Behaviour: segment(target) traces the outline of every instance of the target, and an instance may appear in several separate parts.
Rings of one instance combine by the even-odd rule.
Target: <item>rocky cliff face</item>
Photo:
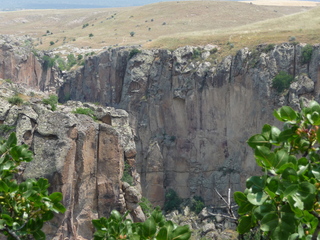
[[[129,114],[130,125],[134,128],[135,141],[137,146],[137,162],[143,188],[144,195],[156,204],[163,204],[165,189],[174,188],[181,197],[187,198],[193,195],[201,195],[207,203],[218,204],[219,200],[214,188],[225,196],[229,187],[234,191],[242,189],[246,178],[257,171],[251,149],[247,148],[246,140],[252,135],[260,131],[264,123],[275,124],[272,115],[273,110],[283,104],[290,104],[296,108],[300,98],[318,98],[319,88],[318,80],[320,75],[320,47],[315,45],[310,63],[304,65],[301,60],[302,45],[284,44],[275,47],[261,46],[254,50],[242,49],[234,56],[228,56],[219,63],[214,59],[213,46],[207,46],[201,49],[201,57],[194,53],[200,49],[189,47],[180,48],[172,52],[167,50],[144,50],[129,59],[130,49],[113,49],[88,59],[84,67],[66,76],[65,81],[59,92],[61,100],[70,98],[75,100],[96,102],[125,109]],[[291,88],[287,95],[281,96],[271,88],[272,80],[280,71],[284,71],[296,77],[297,81]],[[309,88],[300,85],[305,81]]]
[[[63,193],[63,203],[67,209],[66,213],[58,215],[54,220],[46,224],[44,228],[48,239],[91,239],[94,231],[91,220],[103,216],[107,217],[113,208],[122,212],[132,209],[131,216],[135,221],[144,221],[144,215],[138,203],[141,198],[140,178],[136,172],[134,166],[136,152],[131,129],[129,125],[128,114],[123,110],[118,110],[111,107],[106,108],[92,104],[83,104],[79,102],[69,102],[63,106],[59,105],[57,110],[53,112],[48,105],[42,104],[43,93],[27,90],[18,85],[0,81],[0,126],[1,136],[8,134],[5,130],[15,130],[20,143],[28,144],[34,153],[34,160],[24,166],[23,177],[29,178],[45,177],[49,179],[52,191],[59,191]],[[135,186],[131,186],[121,181],[125,163],[131,164],[127,173],[133,176],[133,182]],[[79,107],[92,109],[98,121],[94,121],[91,117],[71,112]],[[26,102],[20,106],[8,104],[8,98],[18,93]]]
[[[32,88],[37,89],[43,91],[51,91],[55,92],[57,87],[61,84],[61,80],[59,77],[59,72],[54,69],[45,67],[41,58],[44,54],[33,49],[32,42],[33,40],[29,37],[15,37],[7,35],[0,35],[0,78],[5,79],[9,79],[14,82],[22,84]]]

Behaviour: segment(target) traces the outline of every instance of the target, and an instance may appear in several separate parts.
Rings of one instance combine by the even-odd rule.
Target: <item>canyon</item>
[[[15,126],[20,141],[30,145],[35,154],[35,161],[25,168],[25,177],[45,176],[52,182],[53,190],[64,192],[64,204],[69,208],[65,216],[59,216],[55,223],[49,227],[55,234],[51,238],[88,239],[93,230],[88,219],[107,215],[112,208],[134,210],[133,218],[144,219],[136,202],[141,198],[139,191],[155,205],[163,205],[166,190],[173,188],[182,199],[201,195],[207,204],[218,206],[224,204],[215,190],[227,198],[229,188],[233,191],[243,190],[247,177],[260,173],[246,140],[252,135],[261,131],[264,124],[281,126],[272,115],[273,110],[283,105],[289,105],[296,109],[300,108],[300,102],[307,102],[311,99],[319,100],[320,46],[314,44],[311,59],[306,64],[302,60],[302,51],[304,44],[285,43],[278,45],[260,45],[253,49],[243,48],[236,55],[219,58],[219,46],[209,45],[198,47],[185,46],[172,51],[161,49],[140,49],[133,54],[134,47],[113,48],[86,58],[84,66],[69,72],[62,72],[55,68],[45,68],[41,57],[35,55],[31,47],[26,46],[26,38],[16,41],[6,36],[0,43],[0,78],[9,79],[18,86],[26,86],[36,92],[57,93],[61,104],[56,112],[39,105],[39,100],[30,100],[35,105],[19,107],[7,105],[2,99],[0,121],[4,124]],[[295,81],[285,93],[280,94],[272,88],[272,80],[282,70],[295,77]],[[92,107],[100,121],[96,123],[88,117],[71,114],[72,110],[80,106]],[[135,182],[134,190],[121,181],[125,162],[130,163]],[[11,85],[2,85],[5,90]]]

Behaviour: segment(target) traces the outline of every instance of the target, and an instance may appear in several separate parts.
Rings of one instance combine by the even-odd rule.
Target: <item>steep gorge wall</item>
[[[155,204],[162,204],[164,200],[164,191],[169,188],[175,189],[181,197],[187,198],[193,195],[201,195],[208,203],[219,204],[219,198],[214,189],[215,188],[225,196],[229,187],[234,191],[242,189],[246,178],[259,170],[255,165],[251,150],[245,142],[250,136],[260,131],[264,123],[275,124],[272,111],[283,104],[291,104],[296,107],[300,97],[319,99],[320,55],[319,46],[314,46],[312,58],[309,64],[302,64],[301,59],[301,51],[303,46],[284,43],[266,52],[266,46],[261,46],[253,51],[242,49],[234,56],[229,56],[219,63],[210,58],[210,45],[203,49],[201,58],[194,59],[193,47],[183,47],[172,52],[167,50],[145,50],[129,59],[130,49],[113,49],[88,59],[83,68],[69,74],[59,92],[60,99],[65,100],[69,99],[96,102],[125,109],[129,113],[130,125],[134,128],[135,140],[137,147],[137,162],[144,194]],[[272,80],[281,70],[296,76],[300,83],[304,77],[312,86],[310,90],[292,89],[287,96],[279,96],[271,87]]]
[[[9,79],[14,82],[33,88],[37,90],[46,91],[50,91],[55,92],[57,86],[61,85],[61,80],[59,77],[59,73],[56,69],[48,68],[44,66],[40,56],[35,56],[36,51],[32,47],[32,39],[28,37],[15,37],[7,35],[0,35],[0,78],[5,79]],[[43,53],[39,52],[40,53],[43,57]]]
[[[111,107],[106,108],[92,104],[85,104],[71,101],[67,104],[57,106],[57,111],[51,111],[49,106],[41,103],[41,91],[34,94],[33,90],[26,90],[19,85],[0,81],[0,123],[14,128],[18,138],[19,144],[27,144],[34,153],[34,160],[22,166],[23,178],[36,178],[43,177],[48,178],[51,186],[49,192],[58,191],[63,193],[63,204],[67,209],[65,214],[59,214],[51,221],[44,225],[44,231],[48,239],[92,239],[94,230],[91,220],[102,217],[108,217],[112,209],[116,209],[123,213],[127,210],[132,210],[131,217],[137,221],[144,221],[145,217],[138,203],[141,198],[140,176],[136,173],[134,166],[136,152],[131,127],[129,126],[128,115],[124,110],[118,110]],[[28,98],[28,103],[19,106],[8,103],[8,97],[12,97],[16,92]],[[129,186],[121,180],[124,173],[124,166],[125,162],[131,165],[128,174],[132,174],[134,186]],[[92,109],[98,121],[94,121],[91,117],[84,115],[71,113],[79,107]],[[7,133],[0,128],[0,137],[4,137]]]

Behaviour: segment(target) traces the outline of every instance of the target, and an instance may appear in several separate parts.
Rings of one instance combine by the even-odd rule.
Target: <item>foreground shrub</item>
[[[293,80],[294,80],[292,76],[287,73],[283,71],[280,71],[278,75],[276,75],[272,82],[272,87],[276,89],[279,93],[283,92],[284,90],[289,88]]]
[[[261,134],[257,134],[251,137],[247,142],[253,149],[256,162],[262,169],[263,176],[253,176],[247,179],[246,184],[246,190],[243,192],[234,192],[234,198],[239,206],[238,212],[240,216],[239,223],[237,230],[242,234],[248,232],[256,226],[262,230],[267,239],[319,239],[320,225],[320,157],[319,153],[320,133],[319,127],[320,123],[320,106],[316,101],[311,101],[308,107],[303,107],[301,112],[296,112],[292,108],[285,106],[274,112],[274,116],[280,121],[284,122],[284,129],[281,130],[274,126],[264,125]]]
[[[45,235],[41,229],[42,229],[44,222],[51,220],[54,216],[54,213],[65,213],[65,208],[60,202],[62,199],[62,193],[56,192],[48,195],[48,190],[49,185],[48,180],[43,178],[35,179],[28,179],[22,182],[18,182],[15,178],[19,165],[23,162],[29,162],[33,160],[32,152],[28,150],[28,146],[24,145],[17,145],[17,139],[15,133],[12,133],[8,139],[9,140],[0,140],[0,157],[1,161],[0,168],[0,232],[5,235],[9,239],[45,239]]]
[[[158,207],[151,214],[151,215],[145,222],[141,223],[133,223],[130,219],[126,219],[128,212],[122,216],[118,211],[114,210],[111,213],[110,217],[107,219],[103,217],[96,220],[92,220],[93,224],[97,231],[94,234],[94,240],[104,240],[119,239],[142,240],[148,239],[167,240],[186,240],[190,239],[191,233],[188,225],[183,226],[179,226],[175,224],[171,221],[167,221]]]

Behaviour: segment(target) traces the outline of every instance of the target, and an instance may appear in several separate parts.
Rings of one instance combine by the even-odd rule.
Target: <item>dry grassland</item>
[[[112,46],[135,45],[139,44],[146,48],[166,48],[173,49],[185,45],[192,45],[219,44],[225,52],[232,51],[228,42],[234,44],[234,49],[245,46],[250,46],[261,43],[276,43],[286,41],[294,36],[297,42],[319,42],[320,14],[320,8],[313,8],[309,6],[267,6],[238,2],[192,1],[163,2],[137,7],[101,9],[55,10],[33,10],[10,12],[0,12],[0,34],[6,34],[29,35],[37,39],[35,43],[39,49],[68,48],[76,47],[83,48],[108,48]],[[134,32],[134,36],[130,37],[130,32]],[[50,42],[55,42],[51,46]],[[89,37],[90,33],[94,36]]]

